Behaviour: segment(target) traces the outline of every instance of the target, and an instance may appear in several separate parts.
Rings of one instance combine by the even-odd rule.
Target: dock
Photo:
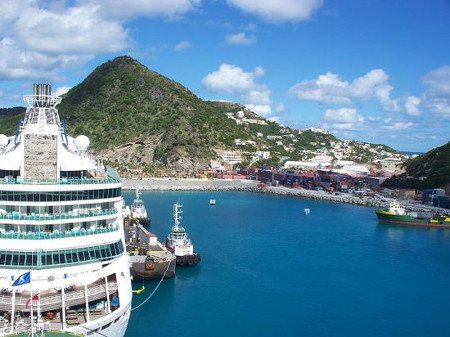
[[[136,279],[142,278],[147,279],[158,278],[163,276],[167,277],[171,277],[175,275],[176,257],[162,243],[157,240],[157,236],[147,230],[137,221],[131,218],[124,219],[124,226],[126,245],[126,250],[129,255],[130,269],[131,275]]]

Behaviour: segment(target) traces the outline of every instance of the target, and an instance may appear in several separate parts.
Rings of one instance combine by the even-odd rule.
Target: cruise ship
[[[129,271],[128,257],[125,251],[122,212],[121,183],[116,171],[96,160],[88,153],[89,139],[82,135],[75,138],[68,136],[65,125],[61,121],[56,107],[61,98],[51,95],[51,86],[47,84],[34,84],[32,95],[23,96],[28,107],[13,136],[0,135],[0,336],[15,334],[34,335],[38,332],[59,331],[63,334],[121,337],[125,334],[130,314],[132,293]]]

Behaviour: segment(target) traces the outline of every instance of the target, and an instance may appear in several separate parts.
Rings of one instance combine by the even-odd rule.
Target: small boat
[[[310,214],[310,209],[309,208],[305,208],[304,210],[304,214],[306,215]]]
[[[216,200],[214,199],[210,199],[209,202],[210,205],[216,205]]]
[[[201,259],[200,255],[194,252],[194,248],[191,242],[186,233],[185,228],[181,226],[181,212],[182,205],[175,203],[173,207],[174,220],[174,224],[171,231],[166,240],[166,246],[176,257],[176,261],[177,265],[184,267],[188,267],[193,266],[199,263]]]
[[[147,214],[147,211],[141,198],[142,193],[137,188],[136,191],[136,197],[133,202],[131,206],[131,217],[134,219],[138,220],[140,224],[145,225],[146,225],[150,223],[150,219]]]

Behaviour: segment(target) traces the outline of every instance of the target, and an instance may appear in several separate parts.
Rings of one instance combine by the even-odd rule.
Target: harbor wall
[[[153,179],[140,179],[122,180],[123,190],[134,190],[137,188],[144,191],[246,191],[260,193],[268,193],[301,197],[327,201],[339,202],[379,208],[388,206],[389,201],[366,196],[356,196],[351,194],[345,193],[334,194],[323,191],[319,191],[295,188],[267,186],[263,188],[258,187],[259,182],[254,180],[207,179],[167,179],[155,178]],[[449,210],[420,204],[405,200],[399,202],[402,206],[411,211],[422,212],[431,212],[445,214]]]

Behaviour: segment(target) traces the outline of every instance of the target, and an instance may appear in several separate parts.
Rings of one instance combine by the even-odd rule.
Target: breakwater
[[[122,180],[123,190],[132,190],[137,189],[145,191],[246,191],[260,193],[268,193],[301,197],[307,198],[366,206],[380,208],[388,206],[389,202],[380,198],[376,198],[365,196],[357,196],[346,193],[341,193],[337,194],[320,191],[283,187],[268,186],[264,188],[258,188],[258,181],[252,180],[209,179],[195,179],[154,178],[150,179],[126,179]],[[449,210],[421,204],[411,201],[404,200],[399,203],[409,211],[422,212],[430,212],[444,214],[449,213]]]

